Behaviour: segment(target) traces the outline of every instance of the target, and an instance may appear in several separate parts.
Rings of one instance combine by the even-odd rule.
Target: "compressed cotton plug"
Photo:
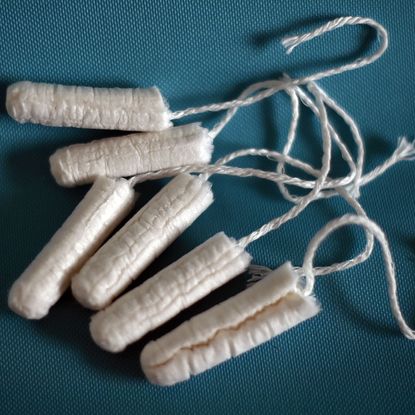
[[[125,136],[102,139],[83,144],[75,144],[57,150],[50,158],[51,172],[57,183],[63,186],[70,187],[92,182],[97,176],[126,177],[166,168],[183,166],[191,164],[204,164],[210,161],[213,149],[212,140],[207,129],[203,128],[198,124],[194,123],[165,130],[161,132],[143,133],[130,134]]]
[[[15,282],[10,291],[8,300],[10,309],[23,317],[30,319],[39,319],[47,315],[51,306],[55,304],[69,285],[71,277],[78,271],[85,262],[99,247],[114,229],[128,213],[134,205],[135,193],[126,179],[117,180],[100,176],[79,204],[57,232],[29,266]]]
[[[50,126],[135,131],[160,131],[171,126],[169,110],[159,90],[155,87],[146,89],[134,88],[98,88],[79,86],[71,86],[23,81],[10,85],[7,90],[6,101],[6,108],[9,115],[20,123],[28,122]]]
[[[107,308],[93,316],[90,325],[90,330],[93,340],[102,348],[111,352],[119,352],[123,350],[130,344],[138,340],[147,333],[161,325],[185,309],[242,272],[247,268],[251,260],[251,256],[233,239],[220,232],[137,287],[122,296]]]
[[[111,238],[91,257],[77,275],[72,279],[72,291],[75,298],[86,307],[98,310],[110,304],[114,298],[124,291],[133,280],[179,236],[214,201],[210,183],[197,176],[186,174],[181,174],[172,180],[141,209]]]
[[[301,295],[296,288],[298,276],[292,268],[290,263],[286,263],[249,288],[212,308],[190,319],[160,338],[147,344],[140,356],[141,366],[147,378],[152,383],[165,386],[184,381],[213,367],[231,358],[239,355],[263,343],[306,320],[316,315],[321,308],[314,297]]]

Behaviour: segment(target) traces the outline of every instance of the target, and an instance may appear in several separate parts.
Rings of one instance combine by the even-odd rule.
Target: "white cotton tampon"
[[[172,180],[157,194],[90,258],[72,281],[72,292],[76,299],[86,307],[99,310],[110,304],[112,300],[125,290],[131,282],[183,232],[214,201],[210,183],[198,177],[187,174],[181,174]]]
[[[106,309],[93,316],[90,325],[90,332],[97,345],[110,352],[120,352],[128,345],[138,340],[147,333],[161,325],[191,305],[245,270],[249,265],[251,257],[238,243],[221,232],[217,234],[142,284],[121,297]]]
[[[290,263],[286,263],[246,290],[185,322],[164,336],[147,344],[140,356],[141,366],[147,378],[152,383],[165,386],[184,381],[217,365],[231,358],[239,355],[267,341],[285,331],[314,316],[319,312],[320,307],[314,297],[301,295],[296,289],[298,278]]]
[[[85,144],[76,144],[57,150],[50,158],[51,172],[58,184],[69,187],[92,182],[98,176],[125,177],[156,170],[193,164],[204,164],[210,161],[213,149],[212,140],[207,130],[196,123],[186,125],[175,127],[159,132],[130,134],[125,136],[96,140]]]
[[[13,285],[8,298],[9,306],[14,312],[28,319],[39,319],[46,316],[51,306],[55,304],[69,285],[71,277],[99,247],[110,233],[121,221],[132,208],[135,200],[135,194],[129,183],[124,179],[117,180],[101,177],[94,184],[77,207],[34,260]]]
[[[17,121],[21,123],[28,122],[50,126],[135,131],[160,131],[171,126],[169,110],[159,90],[155,87],[146,89],[134,88],[101,88],[78,86],[71,86],[23,81],[10,85],[7,90],[6,107],[8,114]]]

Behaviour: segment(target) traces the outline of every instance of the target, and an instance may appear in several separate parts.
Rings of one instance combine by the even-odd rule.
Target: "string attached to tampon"
[[[367,217],[366,213],[355,197],[348,192],[345,186],[334,189],[329,196],[334,196],[334,191],[345,199],[358,215],[346,215],[330,222],[313,238],[308,247],[304,258],[303,267],[293,267],[288,263],[268,273],[261,268],[254,284],[240,293],[183,323],[164,336],[147,344],[140,356],[141,367],[150,382],[164,386],[172,385],[186,380],[207,370],[233,357],[238,356],[313,317],[320,311],[320,305],[312,294],[316,275],[322,275],[350,268],[366,260],[372,252],[374,236],[381,243],[387,272],[389,296],[392,312],[403,334],[410,339],[415,339],[415,331],[410,328],[403,317],[398,300],[394,265],[386,237],[379,227]],[[348,224],[356,224],[365,227],[367,242],[365,250],[355,258],[325,267],[313,268],[313,259],[319,246],[327,236],[335,230]],[[412,159],[415,153],[413,145],[401,139],[398,148],[389,160],[354,183],[354,193],[359,194],[360,186],[366,184],[380,171],[385,171],[397,158]],[[277,219],[240,240],[244,246],[274,229],[281,222]],[[302,203],[301,198],[296,197],[294,203]]]
[[[388,43],[387,31],[371,18],[341,17],[305,34],[286,38],[282,42],[289,54],[299,45],[340,27],[359,24],[369,25],[377,31],[380,45],[373,54],[344,65],[299,78],[288,77],[252,84],[234,100],[170,112],[158,89],[105,89],[26,83],[13,84],[8,90],[7,109],[18,121],[67,126],[148,131],[117,138],[111,138],[59,150],[51,159],[52,171],[57,181],[66,186],[96,181],[81,203],[50,242],[13,286],[9,296],[9,305],[13,310],[27,318],[43,318],[71,282],[74,295],[85,306],[96,309],[107,307],[92,318],[90,329],[94,341],[105,350],[118,352],[247,269],[251,261],[247,246],[295,218],[317,199],[341,196],[356,212],[331,221],[316,234],[307,248],[302,267],[295,267],[288,262],[266,275],[263,268],[257,270],[255,281],[249,288],[188,321],[145,347],[139,358],[144,372],[151,382],[162,385],[175,384],[249,350],[318,314],[321,306],[312,294],[316,276],[348,269],[367,260],[372,253],[375,239],[380,242],[387,271],[388,291],[392,312],[403,334],[413,341],[415,333],[406,323],[399,305],[394,263],[385,234],[367,215],[357,199],[361,188],[398,162],[415,158],[415,145],[402,138],[392,156],[367,174],[363,173],[365,150],[363,140],[354,119],[315,82],[320,79],[362,67],[377,60],[386,50]],[[157,256],[214,201],[209,179],[213,173],[265,179],[276,183],[283,197],[294,204],[290,210],[238,240],[220,232],[137,287],[110,304]],[[273,150],[252,148],[235,151],[211,164],[212,142],[240,108],[260,101],[280,91],[287,93],[290,99],[292,115],[286,143],[281,153]],[[334,231],[346,225],[358,225],[364,228],[367,240],[364,250],[353,258],[324,267],[313,267],[314,257],[320,244]],[[301,104],[309,107],[320,123],[323,152],[319,169],[289,155],[296,140]],[[134,187],[142,181],[177,176],[103,245],[104,240],[132,207],[135,199]],[[173,120],[203,112],[225,110],[225,114],[210,131],[196,124],[170,128]],[[232,166],[227,163],[245,156],[266,157],[277,164],[274,171]],[[349,127],[356,149],[356,160],[328,117],[328,109],[334,111]],[[350,169],[344,177],[331,178],[330,172],[334,145]],[[287,164],[306,172],[313,179],[303,179],[284,173]],[[286,186],[292,186],[310,190],[305,195],[297,196]],[[110,178],[128,176],[130,180]]]
[[[246,269],[250,261],[250,255],[246,253],[245,248],[252,242],[297,216],[310,203],[317,198],[325,183],[330,166],[329,162],[330,158],[331,140],[329,123],[324,105],[318,90],[310,85],[311,92],[315,94],[322,131],[324,152],[320,174],[314,184],[314,188],[285,214],[277,218],[238,241],[228,237],[223,233],[219,233],[133,290],[122,296],[106,309],[95,315],[91,322],[91,333],[93,338],[98,345],[106,350],[113,352],[118,352],[122,350],[129,344],[139,339],[149,331],[164,323],[183,309],[197,301],[214,289],[225,283]],[[167,298],[176,295],[173,301],[160,303],[157,299],[163,298],[162,292],[166,293]],[[357,261],[368,255],[366,250],[371,249],[370,245],[358,258]],[[359,204],[353,198],[352,205],[357,205],[356,210],[362,212]],[[186,291],[181,287],[182,283],[186,286]],[[226,166],[213,166],[221,169]],[[276,177],[277,173],[268,172]]]
[[[106,306],[130,284],[145,268],[156,257],[205,209],[193,209],[193,202],[180,209],[184,216],[188,216],[187,212],[193,212],[191,218],[184,221],[179,218],[168,220],[175,223],[174,232],[158,230],[160,234],[157,238],[147,224],[153,220],[144,221],[147,225],[143,227],[143,215],[154,219],[158,201],[153,199],[121,230],[102,247],[87,263],[73,280],[72,289],[75,297],[85,306],[95,309],[100,309]],[[307,186],[313,189],[309,196],[302,199],[302,203],[294,207],[286,217],[281,219],[281,225],[284,221],[292,219],[304,209],[316,197],[320,197],[320,189],[314,181],[308,182],[284,175],[268,173],[252,169],[241,169],[224,166],[228,161],[246,154],[254,154],[258,150],[251,149],[233,153],[220,160],[213,166],[202,167],[198,172],[203,172],[203,179],[207,180],[210,175],[215,173],[232,174],[243,176],[255,175],[266,179],[289,182]],[[350,153],[332,126],[328,121],[326,113],[322,105],[321,113],[308,99],[307,104],[311,106],[317,117],[321,117],[321,124],[328,124],[324,142],[325,154],[330,158],[330,135],[338,145],[344,158],[348,163],[351,169],[350,175],[340,180],[325,183],[329,168],[329,159],[323,165],[327,170],[324,175],[307,165],[291,159],[287,161],[313,173],[316,177],[320,176],[321,187],[327,186],[332,187],[351,183],[356,175],[356,169]],[[165,173],[175,173],[195,172],[199,168],[193,166],[164,169],[154,174],[150,173],[136,176],[130,179],[132,187],[145,178],[161,176]],[[286,75],[282,81],[268,81],[251,85],[241,95],[241,99],[245,99],[257,90],[273,86],[277,83],[283,91],[282,82],[291,83],[290,78]],[[292,144],[298,120],[298,99],[291,86],[285,90],[291,97],[293,101],[293,116],[288,141]],[[216,136],[235,114],[237,106],[229,109],[221,121],[214,126],[210,133],[212,137]],[[364,62],[351,65],[357,67],[371,62],[383,53],[387,43],[387,35],[386,40],[375,54]],[[126,241],[137,235],[137,231],[140,237],[133,250]],[[283,155],[263,150],[263,154],[270,158],[274,156],[280,160]],[[113,267],[113,260],[122,259],[128,266]],[[146,238],[158,241],[157,245],[150,250]],[[206,191],[210,194],[203,199],[210,201],[205,208],[214,200],[209,187]],[[168,211],[163,210],[161,216],[166,219],[171,216]],[[360,149],[362,145],[360,135],[355,139]],[[338,111],[336,106],[333,106],[342,118],[346,113]],[[314,84],[310,83],[309,89],[317,88]],[[362,163],[361,150],[358,162]],[[145,249],[139,246],[145,244]],[[108,266],[101,266],[108,263]],[[261,153],[260,149],[257,154]]]
[[[51,242],[16,283],[20,287],[19,291],[12,290],[9,299],[11,307],[26,318],[39,318],[44,316],[50,307],[60,296],[70,280],[76,275],[73,284],[74,295],[83,304],[91,308],[100,309],[106,305],[146,268],[148,264],[152,261],[212,203],[213,195],[207,180],[208,176],[215,173],[230,174],[244,177],[253,175],[264,179],[300,185],[309,188],[313,186],[313,182],[300,180],[294,177],[258,170],[224,166],[227,162],[246,155],[260,155],[289,163],[313,174],[318,174],[317,170],[299,161],[265,149],[246,149],[232,153],[210,166],[202,165],[197,168],[181,168],[183,173],[187,171],[203,173],[203,177],[199,178],[188,175],[183,175],[174,180],[143,208],[112,238],[95,254],[94,253],[103,239],[94,240],[89,233],[84,246],[94,246],[94,251],[89,249],[85,252],[77,250],[83,259],[79,262],[72,253],[69,258],[78,261],[76,266],[59,264],[60,258],[51,259],[51,255],[57,256],[56,250],[60,248],[63,262],[68,244],[64,240],[62,230],[58,231]],[[52,261],[56,262],[56,269],[67,270],[54,280],[50,274],[48,285],[41,277],[51,271],[44,266]],[[132,201],[134,194],[132,188],[147,175],[133,177],[129,182],[130,187],[129,194]],[[153,173],[153,179],[161,175],[170,176],[178,172],[174,169]],[[81,223],[91,223],[90,213],[85,216],[77,214],[75,219]],[[327,181],[325,186],[350,183],[350,177],[331,182]],[[116,262],[128,263],[128,255],[132,256],[131,265],[119,267],[121,274],[116,273]],[[79,245],[82,240],[85,229],[82,225],[76,237]],[[144,241],[135,244],[136,250],[131,249],[130,240]],[[124,210],[116,219],[120,222],[129,210]],[[40,312],[40,304],[44,301],[49,305]],[[59,291],[52,296],[47,294],[49,289]],[[37,311],[22,311],[23,305],[26,310],[32,309]],[[160,210],[160,206],[165,206],[166,210]],[[124,187],[129,185],[124,181]],[[162,216],[166,221],[162,222]],[[163,222],[166,227],[161,226]],[[72,219],[67,220],[72,223]]]
[[[380,24],[370,19],[358,17],[343,17],[332,21],[305,35],[286,38],[282,41],[289,53],[300,44],[337,28],[347,25],[365,24],[377,30],[381,45],[372,55],[355,60],[351,63],[295,79],[287,77],[277,80],[261,82],[249,86],[235,100],[211,104],[168,113],[165,103],[158,90],[108,89],[81,87],[69,87],[26,82],[10,85],[7,96],[7,107],[10,114],[19,121],[24,122],[28,121],[51,125],[70,125],[78,127],[135,130],[148,132],[132,134],[122,137],[107,138],[84,144],[76,144],[60,149],[50,158],[51,172],[59,184],[69,187],[93,182],[97,176],[126,177],[150,171],[199,163],[209,163],[213,149],[212,142],[235,114],[238,108],[256,103],[280,91],[287,90],[300,85],[362,67],[375,61],[384,53],[388,44],[387,32]],[[219,122],[209,131],[196,124],[165,129],[172,124],[167,119],[173,120],[204,112],[228,110]],[[109,120],[105,119],[107,113]]]
[[[285,175],[253,169],[225,166],[227,162],[246,155],[260,155],[276,160],[287,162],[316,176],[320,173],[307,164],[266,149],[248,149],[234,152],[217,161],[215,165],[191,166],[178,169],[174,168],[136,176],[130,179],[131,186],[150,178],[168,177],[174,175],[179,175],[151,200],[115,235],[92,256],[72,281],[72,290],[75,297],[86,307],[99,310],[108,305],[158,256],[213,202],[213,196],[208,179],[211,174],[229,174],[242,177],[253,176],[281,183],[289,183],[312,188],[316,182],[303,180]],[[351,168],[351,174],[343,178],[324,181],[323,187],[327,188],[350,184],[354,177],[355,166],[349,151],[340,138],[332,125],[328,123],[331,134]],[[190,172],[204,173],[199,178],[182,174]],[[168,224],[165,228],[153,225],[157,217],[157,224]],[[186,193],[186,201],[181,195]],[[319,111],[314,112],[319,117]],[[129,243],[133,240],[134,244]]]
[[[248,92],[244,93],[238,98],[234,100],[211,104],[198,107],[193,107],[183,110],[174,112],[170,115],[172,120],[182,118],[186,116],[200,114],[206,112],[216,112],[224,110],[231,110],[226,116],[230,116],[234,114],[232,110],[255,103],[260,101],[282,90],[287,88],[306,84],[349,71],[361,68],[374,62],[382,56],[388,47],[388,34],[385,28],[378,22],[369,18],[348,16],[338,18],[328,22],[312,31],[301,35],[284,37],[281,43],[286,49],[288,54],[303,43],[311,40],[333,30],[349,25],[366,25],[376,30],[379,41],[379,47],[370,55],[366,57],[360,57],[350,63],[335,67],[299,78],[290,80],[288,79],[277,80],[275,85],[267,88],[259,93],[252,95]],[[257,90],[262,83],[258,83],[254,89]]]
[[[140,89],[126,88],[99,88],[76,86],[69,86],[23,81],[9,86],[6,99],[6,107],[9,115],[19,122],[29,122],[54,126],[135,131],[160,131],[171,126],[171,121],[191,115],[233,109],[253,104],[289,86],[286,82],[282,81],[277,85],[249,97],[241,96],[234,100],[211,104],[170,112],[165,100],[157,88]],[[380,39],[380,46],[376,52],[367,57],[357,59],[353,62],[290,81],[291,86],[301,85],[365,66],[380,58],[388,46],[388,33],[381,24],[369,18],[348,16],[332,20],[308,33],[284,38],[282,44],[289,54],[298,46],[323,34],[347,25],[368,25],[376,30]]]
[[[246,352],[315,316],[320,310],[320,305],[312,294],[316,273],[313,267],[313,260],[318,247],[332,232],[346,225],[360,225],[381,244],[387,275],[389,300],[393,315],[402,333],[410,340],[415,340],[415,331],[409,327],[404,318],[398,301],[395,268],[387,239],[380,227],[368,218],[359,204],[355,205],[358,215],[345,215],[326,224],[313,238],[308,245],[302,268],[295,268],[288,262],[261,278],[247,289],[223,302],[183,323],[162,337],[147,344],[141,353],[140,358],[141,367],[149,381],[157,385],[168,386],[184,381],[234,357]],[[344,196],[351,206],[358,202],[345,191]],[[300,277],[305,275],[305,281]]]
[[[347,225],[357,225],[362,227],[373,235],[380,244],[385,265],[390,305],[392,313],[403,335],[411,340],[415,340],[415,331],[409,327],[404,318],[399,304],[397,290],[396,274],[394,262],[386,235],[377,224],[365,216],[349,215],[345,215],[340,218],[328,222],[313,238],[308,245],[301,270],[302,273],[305,277],[305,283],[300,288],[304,295],[310,295],[313,291],[316,273],[313,267],[313,262],[316,252],[323,241],[332,233],[338,229]]]

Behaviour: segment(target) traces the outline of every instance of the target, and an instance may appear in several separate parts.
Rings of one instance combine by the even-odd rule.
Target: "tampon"
[[[72,281],[72,292],[76,299],[86,307],[99,310],[110,304],[112,300],[125,290],[132,281],[180,235],[213,202],[213,194],[211,190],[211,184],[197,176],[182,174],[172,180],[157,194],[90,258]]]
[[[193,164],[204,164],[210,161],[213,149],[212,140],[207,129],[202,128],[198,123],[175,127],[159,132],[130,134],[125,136],[102,139],[83,144],[75,144],[57,150],[50,158],[51,172],[58,184],[69,187],[92,182],[98,176],[125,177],[156,170]]]
[[[72,276],[99,247],[115,227],[127,214],[134,204],[135,193],[126,179],[114,180],[109,178],[99,177],[77,207],[34,260],[13,285],[8,298],[9,306],[14,312],[28,319],[39,319],[47,315],[50,307],[56,303],[68,286]]]
[[[146,89],[134,88],[101,88],[78,86],[70,86],[24,81],[12,84],[7,88],[6,103],[6,108],[9,115],[20,123],[28,122],[50,126],[135,131],[157,131],[165,129],[172,125],[168,108],[159,90],[155,87]]]
[[[245,270],[251,261],[251,257],[238,243],[221,232],[206,241],[134,289],[117,299],[112,305],[93,316],[90,325],[90,332],[95,342],[102,348],[111,352],[120,352],[128,345],[138,340],[147,333],[161,325],[188,307]]]
[[[231,358],[239,355],[269,340],[287,330],[316,315],[321,308],[314,297],[301,295],[296,288],[298,277],[290,263],[286,263],[249,288],[208,310],[190,319],[160,338],[147,344],[140,356],[142,369],[150,382],[164,386],[187,380],[193,375],[199,374]]]

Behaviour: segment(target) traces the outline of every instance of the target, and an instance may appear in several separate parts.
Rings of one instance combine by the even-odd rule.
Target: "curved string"
[[[362,176],[360,181],[360,185],[365,185],[384,173],[389,167],[394,164],[398,161],[406,160],[408,161],[415,160],[415,141],[410,142],[404,137],[400,137],[398,141],[398,145],[394,152],[385,162],[378,166],[368,173]]]
[[[312,83],[319,91],[325,104],[335,112],[345,123],[349,128],[357,148],[357,158],[355,167],[354,186],[350,190],[355,197],[359,197],[359,190],[362,183],[361,179],[363,173],[365,153],[365,149],[363,139],[359,129],[356,123],[352,117],[333,99],[318,85],[313,81]],[[339,147],[342,153],[342,157],[346,159],[340,146]],[[342,140],[335,140],[337,142]]]
[[[235,113],[234,109],[241,107],[250,105],[269,97],[281,90],[304,84],[348,71],[357,69],[367,65],[375,61],[381,57],[388,47],[388,34],[384,27],[379,23],[369,18],[348,16],[335,19],[325,24],[310,32],[300,35],[287,37],[282,40],[282,44],[287,49],[287,53],[291,53],[294,49],[303,43],[329,32],[347,25],[367,25],[376,30],[378,38],[380,39],[380,44],[377,50],[367,57],[359,58],[350,63],[322,71],[303,77],[290,80],[284,79],[264,82],[264,90],[253,95],[249,95],[247,90],[236,99],[218,103],[214,103],[197,107],[192,107],[182,110],[171,112],[170,117],[171,120],[179,119],[190,115],[194,115],[206,112],[215,112],[225,110],[232,110],[224,117],[228,120],[219,126],[217,130],[221,130]],[[266,88],[267,82],[274,82],[273,86]],[[257,82],[255,90],[260,89]],[[213,136],[218,135],[215,129]]]
[[[415,340],[415,331],[409,327],[404,318],[398,300],[396,276],[395,267],[389,245],[386,237],[384,233],[378,225],[367,217],[354,215],[345,215],[340,218],[330,221],[313,237],[308,246],[304,259],[302,270],[305,276],[305,283],[303,288],[299,288],[305,296],[312,293],[315,282],[315,274],[313,271],[313,261],[318,248],[327,237],[336,230],[347,225],[357,225],[361,226],[371,233],[381,245],[383,258],[385,264],[388,287],[389,300],[392,313],[401,331],[408,339]]]
[[[292,148],[297,134],[298,124],[300,116],[300,101],[297,93],[294,88],[290,88],[286,90],[286,91],[290,98],[291,103],[292,115],[287,140],[282,153],[284,156],[288,156]],[[299,197],[292,196],[284,183],[276,183],[283,197],[287,200],[293,202],[297,202]],[[280,160],[277,164],[277,168],[276,169],[277,173],[281,174],[285,173],[284,162]]]
[[[373,63],[381,57],[388,47],[388,34],[385,28],[379,23],[373,19],[360,17],[349,16],[342,17],[332,20],[312,31],[301,35],[287,36],[281,42],[286,49],[288,54],[292,53],[294,49],[302,44],[322,35],[329,32],[347,25],[366,25],[376,30],[379,41],[379,48],[370,55],[366,57],[358,58],[353,62],[329,69],[318,73],[294,80],[295,85],[305,84],[310,82],[319,80],[323,78],[333,76],[345,72],[357,69]]]
[[[373,250],[374,244],[374,237],[372,233],[366,230],[366,245],[364,249],[361,253],[354,257],[350,259],[337,263],[332,264],[328,266],[318,267],[314,267],[312,270],[313,274],[317,276],[330,274],[336,272],[343,271],[366,261],[370,256]],[[358,216],[367,217],[367,215],[365,211],[358,201],[345,190],[342,188],[337,188],[336,191],[356,212]],[[302,268],[298,268],[299,274],[304,274]]]
[[[262,156],[274,161],[292,165],[315,177],[319,176],[320,172],[306,163],[294,158],[282,154],[276,151],[265,149],[250,148],[235,151],[231,153],[219,160],[214,164],[196,164],[162,169],[155,171],[144,173],[134,176],[129,179],[130,185],[133,187],[138,184],[146,181],[172,177],[182,173],[207,174],[207,177],[214,174],[230,175],[240,177],[256,177],[278,183],[293,185],[307,189],[312,189],[315,185],[315,180],[306,180],[285,174],[251,168],[243,168],[225,165],[228,162],[244,156]],[[368,173],[363,175],[359,183],[359,188],[367,184],[381,175],[400,161],[415,159],[415,148],[414,143],[408,142],[405,138],[401,138],[398,146],[392,155],[381,164]],[[349,190],[350,179],[340,178],[325,181],[322,188],[329,189],[342,187]],[[333,195],[337,194],[337,189]]]
[[[324,103],[319,92],[313,85],[307,86],[316,99],[316,104],[319,110],[321,131],[323,140],[323,148],[322,165],[319,177],[318,177],[312,190],[286,213],[279,217],[272,220],[238,241],[241,246],[245,247],[257,239],[258,239],[270,232],[277,229],[286,222],[293,219],[301,213],[316,197],[318,195],[326,180],[330,169],[331,153],[331,145],[330,132],[328,122],[328,118]]]
[[[343,142],[333,125],[329,121],[329,127],[331,139],[335,142],[340,151],[342,157],[346,162],[350,169],[350,173],[345,177],[338,179],[327,179],[332,186],[325,186],[322,188],[344,186],[350,184],[354,179],[356,182],[357,169],[360,169],[360,164],[363,165],[363,157],[358,156],[357,167],[347,147]],[[301,88],[296,87],[293,91],[305,106],[309,107],[316,116],[319,117],[318,109],[310,97]],[[284,185],[284,183],[280,183],[280,189],[285,199],[297,204],[300,199],[302,198],[295,195],[292,195]],[[294,142],[295,136],[291,136],[288,140],[283,152],[284,155],[288,156]],[[329,98],[322,89],[318,87],[316,83],[311,83],[314,87],[318,89],[325,103],[329,102],[329,107],[333,108],[327,98]],[[344,115],[340,113],[340,109],[335,108],[335,110],[345,121],[348,125],[349,119],[354,123],[353,119],[344,111]],[[318,196],[320,199],[337,195],[337,193],[332,191],[322,192]],[[280,160],[277,166],[277,173],[284,165],[284,160]],[[363,142],[359,134],[360,140],[358,153],[359,155],[362,148],[363,150]],[[311,171],[306,171],[311,175],[318,177],[315,173]],[[359,141],[356,137],[356,143]],[[360,175],[358,177],[360,181]]]
[[[332,264],[328,266],[312,267],[312,274],[315,276],[320,276],[330,274],[336,272],[343,271],[359,264],[367,260],[370,256],[373,250],[374,244],[374,235],[369,231],[365,229],[366,237],[366,245],[363,251],[353,258],[337,263]],[[365,211],[358,201],[342,188],[337,189],[339,195],[343,197],[348,204],[355,210],[358,215],[367,218],[367,215]],[[248,279],[247,284],[249,286],[264,278],[272,270],[265,267],[260,267],[262,272],[255,272],[255,267],[259,266],[252,266],[254,272],[252,276]],[[293,267],[296,272],[301,275],[305,275],[301,267]]]

